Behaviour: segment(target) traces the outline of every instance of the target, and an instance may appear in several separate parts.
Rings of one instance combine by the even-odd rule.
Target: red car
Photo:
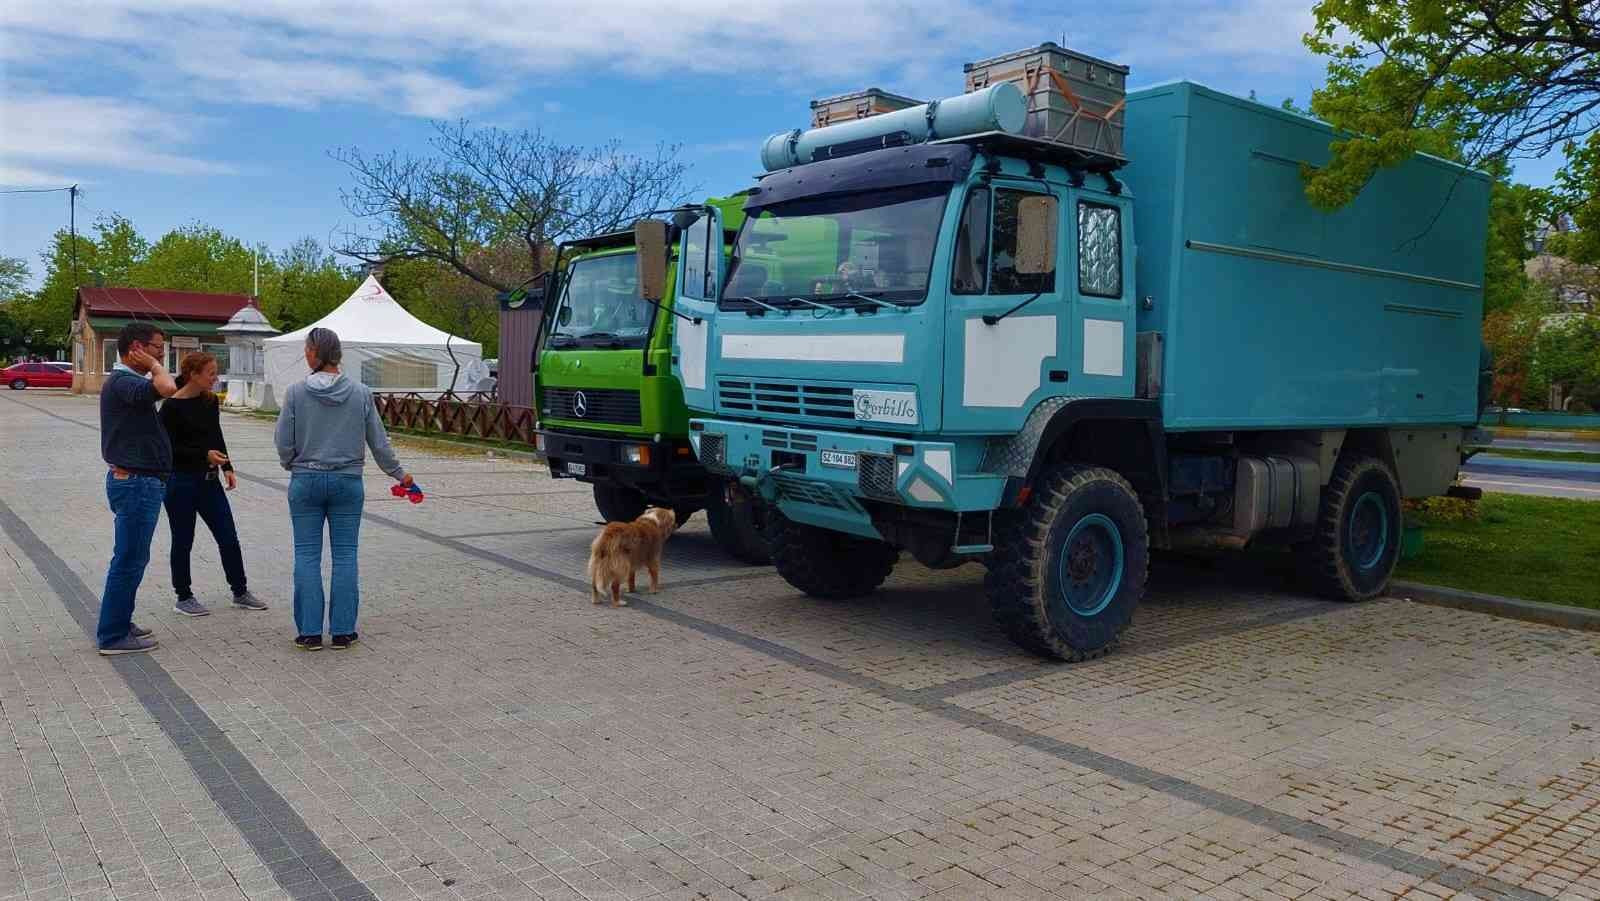
[[[73,374],[70,368],[48,363],[22,363],[0,370],[0,380],[14,390],[19,390],[32,387],[41,388],[70,388],[72,384]]]

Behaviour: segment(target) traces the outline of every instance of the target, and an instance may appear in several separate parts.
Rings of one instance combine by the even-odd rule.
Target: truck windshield
[[[722,296],[721,309],[761,309],[760,304],[782,308],[806,306],[798,299],[857,306],[863,294],[892,303],[916,303],[924,299],[949,184],[930,184],[885,191],[789,201],[762,209],[745,220],[735,247],[732,268]]]
[[[562,297],[547,344],[552,348],[597,347],[642,348],[647,342],[655,308],[638,297],[634,252],[578,259],[573,263],[564,282]]]

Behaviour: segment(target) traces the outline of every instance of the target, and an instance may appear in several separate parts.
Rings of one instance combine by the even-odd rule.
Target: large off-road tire
[[[720,547],[733,558],[750,565],[768,565],[771,561],[771,547],[766,532],[764,510],[759,500],[740,492],[731,501],[723,485],[713,489],[707,503],[706,514],[712,536]]]
[[[608,480],[593,483],[594,500],[599,513],[606,522],[630,522],[642,515],[647,507],[647,502],[643,494],[618,482]]]
[[[890,574],[898,558],[897,550],[886,543],[792,522],[775,509],[766,510],[772,561],[778,573],[791,585],[809,596],[831,600],[845,600],[865,596],[876,590]]]
[[[1041,474],[1025,507],[1006,516],[998,529],[985,585],[997,623],[1017,644],[1038,654],[1075,662],[1099,657],[1114,648],[1133,617],[1146,587],[1149,556],[1147,519],[1137,494],[1123,477],[1111,469],[1063,463]]]
[[[1322,496],[1315,537],[1302,550],[1303,565],[1319,592],[1337,601],[1365,601],[1385,592],[1398,560],[1402,535],[1401,491],[1394,473],[1379,458],[1355,455],[1340,459]]]

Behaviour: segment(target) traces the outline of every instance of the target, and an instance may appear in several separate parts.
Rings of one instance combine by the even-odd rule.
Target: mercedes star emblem
[[[581,390],[574,393],[572,404],[574,414],[579,418],[586,417],[588,409],[588,402],[586,396]]]

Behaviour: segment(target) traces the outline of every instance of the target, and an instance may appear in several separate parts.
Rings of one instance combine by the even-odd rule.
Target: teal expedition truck
[[[555,283],[547,287],[542,339],[534,350],[535,404],[541,418],[537,441],[554,478],[574,478],[591,485],[598,511],[607,522],[633,520],[649,505],[674,509],[681,523],[704,508],[714,540],[735,558],[760,565],[769,561],[759,510],[750,494],[739,492],[730,504],[725,479],[705,472],[687,442],[687,414],[679,381],[671,366],[672,336],[679,320],[674,311],[674,291],[645,302],[638,293],[633,230],[570,241],[558,248]],[[742,197],[673,211],[680,224],[705,218],[709,209],[732,230],[742,221]],[[705,269],[706,247],[693,247],[696,271]],[[664,255],[657,262],[676,274],[677,258]],[[720,259],[728,247],[719,237],[710,254]]]
[[[673,369],[695,414],[688,432],[701,463],[771,503],[769,536],[778,573],[808,596],[846,599],[875,591],[905,550],[930,568],[982,562],[995,618],[1017,643],[1042,654],[1079,661],[1110,650],[1135,615],[1152,548],[1242,548],[1260,542],[1294,549],[1306,577],[1335,599],[1366,600],[1385,590],[1400,551],[1402,499],[1451,493],[1479,414],[1479,337],[1489,181],[1480,173],[1425,155],[1378,173],[1351,206],[1328,215],[1307,205],[1300,167],[1326,162],[1333,131],[1313,120],[1182,81],[1137,91],[1099,120],[1125,130],[1120,147],[1039,123],[1039,102],[1005,81],[927,106],[770,139],[762,153],[768,172],[747,195],[732,257],[701,285],[679,286],[677,309],[701,321],[676,328]],[[1062,50],[1070,78],[1120,86],[1121,69]],[[721,234],[721,210],[683,236],[684,245]]]

